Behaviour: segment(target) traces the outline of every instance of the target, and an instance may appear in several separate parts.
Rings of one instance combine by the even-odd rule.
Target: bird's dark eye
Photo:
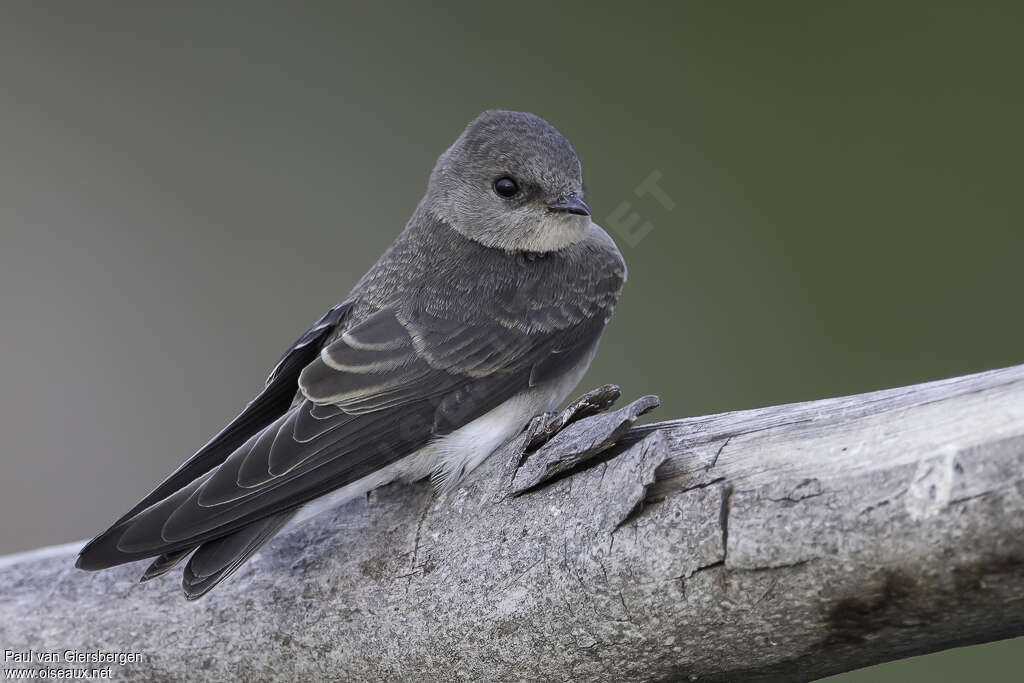
[[[502,197],[507,198],[515,196],[519,191],[519,187],[515,180],[506,176],[498,179],[494,182],[493,186],[495,193]]]

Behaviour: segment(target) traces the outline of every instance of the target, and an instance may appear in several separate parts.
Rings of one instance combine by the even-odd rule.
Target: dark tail
[[[140,579],[140,582],[145,582],[162,575],[174,568],[181,560],[192,552],[196,548],[187,548],[182,550],[161,555],[148,567],[146,571]]]
[[[230,534],[214,540],[203,543],[193,554],[185,568],[182,583],[186,599],[195,600],[203,596],[235,571],[284,526],[295,515],[295,510],[289,510],[252,523]]]

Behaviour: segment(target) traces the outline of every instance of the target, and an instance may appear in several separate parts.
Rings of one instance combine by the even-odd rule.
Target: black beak
[[[591,215],[588,205],[574,193],[555,203],[548,205],[549,210],[555,212],[565,212],[578,215],[587,216]]]

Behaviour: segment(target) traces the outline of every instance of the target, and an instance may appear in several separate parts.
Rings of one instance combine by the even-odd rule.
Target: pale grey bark
[[[77,543],[0,559],[0,647],[18,650],[90,650],[142,652],[146,661],[112,668],[128,680],[605,680],[642,679],[799,681],[919,653],[1024,634],[1024,366],[875,393],[633,427],[616,447],[600,448],[651,401],[575,422],[543,420],[476,470],[452,493],[437,497],[427,485],[392,485],[274,540],[228,582],[197,603],[184,602],[174,576],[139,585],[140,564],[89,574],[72,568]],[[579,418],[607,405],[602,391],[570,413]],[[525,460],[516,449],[541,441],[562,426],[562,431]]]

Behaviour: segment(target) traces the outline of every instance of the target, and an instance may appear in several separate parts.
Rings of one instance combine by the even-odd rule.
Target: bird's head
[[[483,113],[470,123],[451,147],[439,158],[431,176],[425,200],[426,209],[464,235],[489,247],[513,251],[550,252],[581,240],[590,221],[590,210],[584,202],[580,161],[568,140],[543,119],[531,113],[491,110]]]

